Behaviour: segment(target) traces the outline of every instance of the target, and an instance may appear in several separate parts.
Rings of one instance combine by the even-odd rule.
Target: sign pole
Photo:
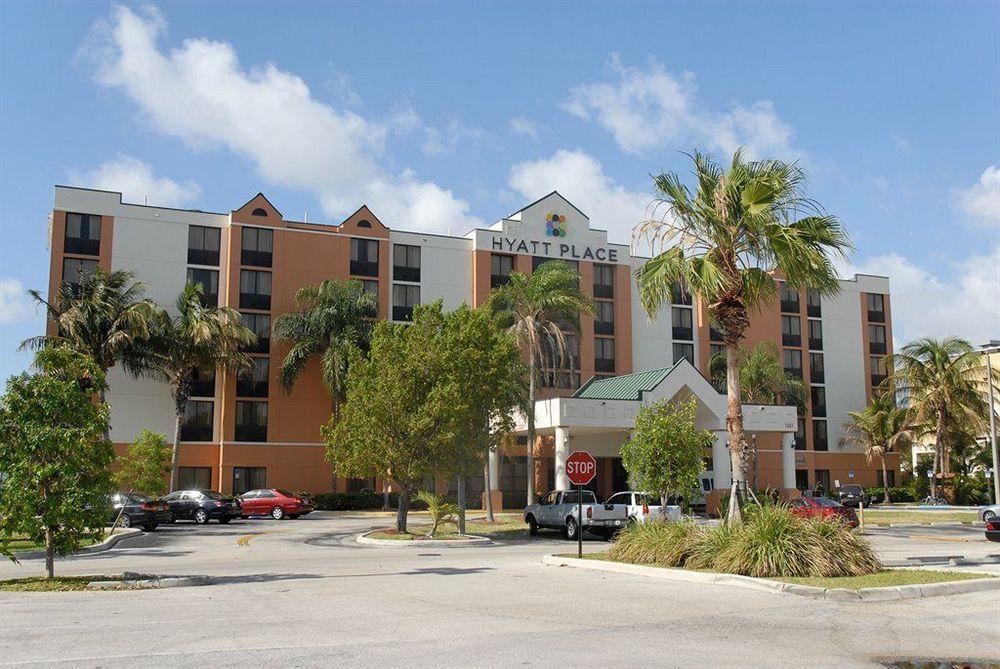
[[[582,492],[583,486],[578,484],[577,488],[578,492],[578,526],[577,530],[578,538],[578,558],[582,558],[582,536],[583,532],[582,519]]]

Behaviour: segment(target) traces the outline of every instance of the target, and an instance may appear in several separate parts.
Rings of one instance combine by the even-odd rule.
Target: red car
[[[822,497],[796,499],[790,502],[789,507],[794,515],[807,518],[824,519],[836,518],[842,520],[851,527],[856,527],[860,524],[854,508],[846,507],[831,498]]]
[[[247,492],[240,496],[242,507],[242,517],[246,518],[250,516],[270,516],[278,521],[284,518],[294,519],[313,511],[313,506],[309,498],[281,489],[255,489]]]

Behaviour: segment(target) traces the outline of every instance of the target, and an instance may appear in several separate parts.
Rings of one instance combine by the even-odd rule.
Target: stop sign
[[[565,465],[566,473],[571,482],[575,485],[581,486],[590,483],[592,479],[596,476],[597,463],[594,457],[588,451],[575,451],[568,456]]]

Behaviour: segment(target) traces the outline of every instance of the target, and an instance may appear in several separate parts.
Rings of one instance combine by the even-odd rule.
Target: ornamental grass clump
[[[608,554],[610,559],[623,562],[668,567],[682,567],[702,532],[692,521],[683,520],[674,522],[658,521],[634,524],[621,532]]]
[[[730,525],[720,524],[707,530],[701,530],[698,539],[691,548],[689,556],[685,564],[688,569],[715,570],[717,556],[726,551],[733,541],[736,533]]]
[[[818,573],[827,573],[832,567],[826,564],[827,558],[826,551],[816,550],[816,532],[809,526],[809,522],[794,515],[787,510],[779,507],[761,507],[746,517],[745,522],[735,528],[733,540],[716,556],[713,567],[718,571],[757,577],[789,576],[809,576]]]
[[[824,559],[817,560],[816,565],[827,568],[828,572],[820,573],[816,572],[810,575],[827,577],[842,576],[860,576],[877,573],[883,569],[882,565],[871,546],[864,538],[854,532],[845,524],[837,520],[808,521],[808,523],[817,538],[813,549]]]

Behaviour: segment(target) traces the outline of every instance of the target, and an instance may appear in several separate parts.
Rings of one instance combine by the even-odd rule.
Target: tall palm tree
[[[316,285],[308,285],[298,289],[295,298],[299,311],[282,314],[275,321],[273,332],[276,340],[291,342],[291,346],[282,363],[280,381],[289,392],[310,359],[319,357],[322,379],[331,397],[333,414],[337,416],[340,405],[345,401],[346,381],[351,350],[357,348],[366,349],[370,338],[372,323],[378,312],[378,303],[376,295],[365,292],[360,280],[343,281],[331,279]]]
[[[890,362],[890,368],[895,370],[892,378],[896,386],[908,401],[912,411],[912,422],[933,428],[935,436],[935,447],[931,481],[931,494],[936,495],[936,480],[939,474],[948,474],[950,470],[948,434],[950,425],[967,424],[981,430],[987,418],[989,408],[984,396],[988,383],[982,362],[970,343],[954,336],[941,339],[926,338],[918,339],[906,345]],[[1000,385],[1000,370],[996,370],[992,382],[995,387]]]
[[[645,310],[652,318],[670,298],[674,285],[681,285],[704,303],[722,335],[727,355],[727,428],[732,459],[733,483],[730,494],[729,521],[740,522],[740,503],[754,456],[747,447],[740,401],[740,344],[749,325],[750,312],[776,297],[776,274],[780,274],[792,289],[811,288],[829,296],[840,289],[831,256],[845,254],[851,247],[849,237],[835,217],[825,214],[819,205],[802,194],[806,176],[798,166],[775,160],[747,161],[739,150],[725,168],[699,152],[692,157],[696,182],[693,193],[675,172],[654,177],[657,217],[636,226],[635,237],[645,239],[658,253],[637,271],[638,290]]]
[[[565,262],[553,260],[543,263],[530,276],[512,271],[507,283],[494,289],[487,303],[515,339],[518,347],[528,360],[528,393],[527,504],[533,503],[535,496],[534,484],[535,406],[538,373],[556,370],[565,366],[568,354],[565,330],[571,328],[578,330],[578,318],[580,313],[594,314],[595,310],[592,299],[580,290],[578,272]]]
[[[771,342],[760,342],[752,348],[740,350],[740,384],[741,402],[745,404],[792,404],[803,410],[805,403],[805,384],[801,379],[786,371],[779,360],[777,346]],[[727,373],[727,357],[725,352],[720,352],[710,358],[709,365],[710,380],[721,392],[725,392]]]
[[[57,334],[29,338],[22,343],[20,348],[36,350],[51,344],[61,343],[92,358],[105,374],[112,366],[119,365],[128,375],[139,376],[146,374],[154,363],[151,344],[152,328],[159,310],[155,302],[145,296],[145,283],[136,280],[133,272],[125,270],[107,272],[100,267],[82,275],[78,284],[64,283],[59,285],[57,294],[51,302],[44,299],[38,290],[28,290],[31,297],[45,308],[48,319],[57,326]],[[104,403],[106,393],[101,389],[100,398]]]
[[[157,345],[157,375],[170,385],[175,412],[175,427],[171,466],[170,491],[176,490],[178,480],[179,449],[182,423],[191,392],[192,370],[208,368],[236,372],[252,369],[252,359],[242,350],[255,345],[256,338],[252,331],[242,324],[239,312],[229,307],[205,307],[202,303],[202,286],[188,283],[177,298],[175,317],[161,311],[155,340]]]
[[[852,422],[845,424],[843,429],[844,435],[841,439],[841,444],[862,448],[870,465],[876,457],[880,459],[883,474],[884,502],[890,504],[888,476],[885,455],[893,450],[897,450],[911,438],[910,413],[908,409],[897,406],[889,389],[875,395],[869,405],[860,412],[848,412]]]

